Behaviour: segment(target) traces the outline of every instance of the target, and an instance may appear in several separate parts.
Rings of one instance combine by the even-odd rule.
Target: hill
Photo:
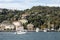
[[[27,9],[23,11],[22,10],[9,10],[9,9],[0,9],[0,22],[3,22],[4,20],[8,20],[8,21],[15,21],[15,20],[19,20],[22,19],[22,16],[23,14],[26,14],[26,16],[24,16],[25,17],[24,19],[27,19],[28,20],[28,23],[31,23],[35,25],[35,27],[40,27],[41,28],[40,26],[42,26],[42,25],[46,25],[44,26],[45,27],[45,26],[49,26],[49,28],[52,28],[50,27],[51,25],[50,24],[54,24],[54,27],[57,29],[58,28],[60,27],[60,7],[48,7],[48,6],[34,6],[31,9]],[[50,26],[49,26],[50,25]]]

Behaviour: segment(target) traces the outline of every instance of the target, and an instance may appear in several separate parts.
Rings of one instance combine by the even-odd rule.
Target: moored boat
[[[39,28],[36,28],[36,32],[39,32]]]
[[[24,31],[16,31],[15,34],[26,34],[26,32]]]

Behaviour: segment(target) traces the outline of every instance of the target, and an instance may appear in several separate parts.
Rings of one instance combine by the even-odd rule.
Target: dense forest
[[[22,14],[29,14],[24,18],[28,20],[28,23],[27,24],[30,23],[34,24],[34,27],[37,27],[42,28],[42,26],[46,27],[49,26],[49,28],[52,28],[48,25],[52,24],[54,24],[54,28],[57,29],[60,27],[60,7],[54,7],[42,6],[34,6],[30,9],[22,10],[16,10],[4,9],[0,9],[0,23],[4,21],[5,20],[12,21],[10,22],[20,20],[22,16]],[[25,24],[25,25],[26,25],[26,24]]]

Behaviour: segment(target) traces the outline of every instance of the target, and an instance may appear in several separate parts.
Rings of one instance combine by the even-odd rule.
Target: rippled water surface
[[[60,32],[29,32],[25,34],[15,34],[12,32],[0,32],[0,40],[60,40]]]

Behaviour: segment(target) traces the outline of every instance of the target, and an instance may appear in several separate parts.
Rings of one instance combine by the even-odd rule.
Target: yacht
[[[26,34],[27,32],[27,30],[23,30],[25,29],[23,27],[19,27],[19,29],[18,27],[15,33],[16,34]]]
[[[39,28],[36,28],[36,32],[39,32]]]
[[[43,32],[47,32],[47,30],[43,30]]]
[[[21,30],[17,31],[16,30],[15,34],[26,34],[27,31],[19,31]]]

